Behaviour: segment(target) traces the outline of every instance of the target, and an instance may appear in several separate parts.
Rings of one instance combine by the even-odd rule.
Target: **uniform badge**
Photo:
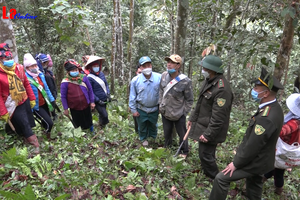
[[[224,82],[221,78],[218,83],[218,88],[223,88],[224,86]]]
[[[220,98],[218,98],[217,101],[218,106],[221,107],[225,105],[226,101],[226,99]]]
[[[264,133],[265,131],[265,130],[262,126],[257,124],[255,127],[255,133],[256,135],[260,135]]]

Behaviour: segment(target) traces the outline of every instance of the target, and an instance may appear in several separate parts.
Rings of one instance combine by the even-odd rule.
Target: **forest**
[[[69,119],[60,112],[52,130],[55,140],[48,141],[43,133],[43,129],[37,122],[34,131],[40,141],[40,155],[32,156],[32,147],[23,143],[23,139],[15,134],[7,134],[4,129],[5,123],[0,120],[0,198],[25,200],[40,199],[52,199],[56,200],[69,199],[121,199],[143,200],[150,199],[208,199],[212,186],[212,181],[203,174],[198,155],[198,142],[189,139],[190,152],[186,160],[173,156],[178,148],[178,137],[173,138],[173,147],[164,149],[164,139],[161,116],[158,121],[158,135],[155,141],[147,147],[142,146],[134,129],[134,122],[128,107],[129,92],[128,87],[135,74],[138,61],[143,55],[151,58],[154,72],[163,73],[166,69],[165,57],[175,53],[180,55],[183,60],[181,72],[187,75],[192,81],[194,97],[194,107],[198,99],[199,90],[204,79],[201,73],[201,66],[197,63],[207,55],[212,54],[219,56],[223,62],[224,75],[229,82],[234,94],[234,99],[230,117],[228,135],[225,142],[218,145],[216,153],[218,167],[221,171],[232,161],[236,151],[246,131],[250,117],[256,112],[258,105],[251,98],[252,81],[260,75],[261,68],[264,67],[283,84],[284,88],[276,97],[286,115],[287,111],[286,99],[299,85],[293,83],[300,74],[299,62],[300,46],[300,4],[299,0],[173,0],[20,0],[0,0],[1,9],[0,14],[0,43],[5,42],[9,44],[16,62],[22,64],[24,54],[29,53],[35,55],[39,53],[50,54],[53,61],[53,70],[58,88],[66,73],[63,65],[66,60],[71,58],[83,65],[82,56],[93,55],[105,58],[102,69],[108,82],[113,101],[107,104],[107,109],[110,123],[102,130],[98,125],[98,111],[92,112],[96,135],[74,128]],[[285,183],[281,196],[274,194],[273,178],[264,183],[262,199],[300,199],[300,168],[293,168],[291,172],[285,172]],[[245,179],[231,183],[227,199],[245,199]],[[61,110],[60,94],[56,101]]]

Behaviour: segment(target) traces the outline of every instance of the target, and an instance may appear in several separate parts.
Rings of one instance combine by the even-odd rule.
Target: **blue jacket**
[[[100,84],[92,78],[88,76],[88,79],[90,82],[93,90],[95,103],[99,101],[99,100],[103,101],[107,101],[107,98],[110,93],[108,84],[106,80],[105,76],[103,72],[100,72],[99,75],[98,75],[94,73],[90,73],[92,74],[99,77],[104,82],[106,86],[107,94],[105,94],[105,92],[102,88]]]
[[[44,90],[45,90],[48,97],[50,101],[51,102],[55,101],[54,97],[52,95],[51,91],[50,91],[45,79],[45,77],[43,73],[39,73],[39,75],[38,75],[42,81],[44,85]],[[39,103],[38,88],[33,85],[30,82],[30,85],[36,98],[36,104],[33,109],[33,110],[37,110],[38,112],[39,108]],[[33,79],[33,77],[26,72],[26,76]]]

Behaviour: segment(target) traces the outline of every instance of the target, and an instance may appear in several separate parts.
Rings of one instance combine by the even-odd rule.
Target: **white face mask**
[[[209,73],[206,71],[202,69],[202,74],[205,78],[205,79],[209,77]]]
[[[152,68],[145,68],[147,69],[143,69],[142,72],[143,74],[147,76],[151,74],[152,72]]]

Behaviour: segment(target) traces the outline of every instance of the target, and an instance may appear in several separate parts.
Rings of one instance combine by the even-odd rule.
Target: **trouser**
[[[213,183],[213,187],[210,195],[209,200],[225,200],[227,196],[229,187],[231,182],[246,178],[246,196],[251,200],[257,200],[261,199],[263,182],[262,184],[262,175],[258,175],[252,174],[241,169],[236,169],[230,178],[230,173],[229,173],[225,175],[224,174],[223,172],[219,172],[215,178]]]
[[[264,175],[267,179],[272,177],[273,175],[274,177],[274,185],[279,188],[283,187],[284,183],[284,175],[285,169],[283,169],[275,168],[275,169],[269,172]]]
[[[108,116],[108,114],[106,110],[106,105],[99,105],[97,102],[95,107],[99,114],[99,123],[102,127],[103,126],[109,123]]]
[[[173,129],[174,125],[179,137],[179,146],[182,142],[184,137],[187,130],[186,127],[186,116],[182,115],[177,121],[173,121],[169,120],[162,115],[163,128],[164,132],[165,143],[165,147],[172,145],[172,141]],[[187,155],[189,151],[188,146],[188,139],[187,139],[182,146],[181,150],[180,150],[183,154]]]
[[[71,115],[74,122],[78,127],[80,126],[82,130],[88,129],[92,127],[90,126],[93,126],[91,110],[89,104],[85,109],[82,110],[78,110],[70,109]]]
[[[139,128],[138,130],[138,128],[137,117],[133,117],[134,121],[135,132],[138,133]]]
[[[158,119],[158,110],[154,112],[150,113],[144,112],[143,110],[137,109],[138,113],[139,113],[139,117],[136,118],[137,120],[138,125],[139,129],[139,137],[141,141],[146,140],[148,136],[149,137],[156,138],[157,134],[157,126],[156,126]]]
[[[219,172],[218,166],[217,166],[216,162],[215,153],[217,145],[218,144],[209,144],[199,141],[199,148],[198,150],[202,168],[204,172],[204,174],[213,179],[215,178],[215,177]]]
[[[24,103],[16,107],[16,108],[11,119],[11,121],[17,133],[18,134],[27,138],[31,137],[31,136],[35,134],[32,131],[32,127],[35,127],[35,124],[32,112],[29,101],[29,99],[27,99]],[[11,131],[11,129],[7,124],[5,130],[8,131],[6,132]]]
[[[39,105],[39,110],[35,110],[34,113],[35,116],[39,119],[40,119],[42,127],[45,129],[46,133],[50,133],[52,129],[53,125],[53,121],[52,121],[48,107],[49,106],[45,103],[44,105],[40,106]]]

